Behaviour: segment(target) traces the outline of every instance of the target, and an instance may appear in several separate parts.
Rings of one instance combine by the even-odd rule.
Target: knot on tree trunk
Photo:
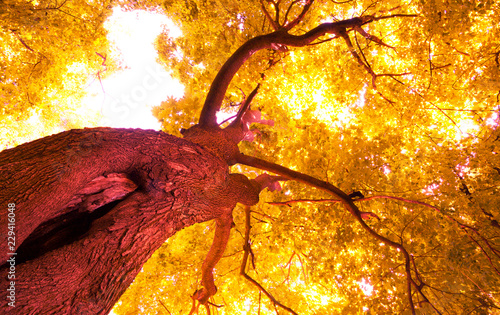
[[[184,139],[200,145],[212,153],[220,157],[230,165],[235,164],[236,156],[239,154],[238,143],[243,137],[243,130],[240,128],[236,128],[222,129],[218,127],[203,127],[199,125],[195,125],[187,129],[180,130]]]
[[[234,173],[229,175],[229,192],[233,195],[232,197],[238,202],[245,205],[250,206],[257,204],[259,200],[259,194],[261,190],[260,184],[253,180],[248,179],[245,175]]]

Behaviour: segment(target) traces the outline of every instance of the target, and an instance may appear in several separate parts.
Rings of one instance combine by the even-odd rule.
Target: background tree
[[[125,245],[98,252],[112,262],[88,277],[96,284],[82,284],[88,289],[74,306],[107,311],[155,248],[160,246],[116,307],[116,312],[175,313],[195,310],[183,292],[195,292],[192,300],[231,314],[244,308],[251,312],[285,310],[298,313],[357,312],[362,311],[385,312],[488,313],[499,309],[498,220],[499,199],[498,122],[499,68],[498,3],[436,3],[310,2],[222,2],[164,2],[168,14],[181,25],[184,36],[174,41],[161,37],[157,45],[165,60],[187,87],[184,100],[169,100],[156,111],[167,132],[178,135],[179,126],[198,124],[184,132],[185,138],[206,148],[150,132],[114,130],[92,130],[62,134],[2,153],[2,159],[16,160],[15,152],[47,145],[54,148],[46,158],[73,156],[74,164],[55,160],[54,166],[69,165],[63,178],[82,180],[63,186],[66,197],[38,194],[49,200],[57,199],[61,206],[52,208],[55,223],[65,211],[80,210],[98,190],[99,212],[103,217],[93,222],[88,233],[119,230],[108,226],[129,227],[127,234],[108,236],[110,240],[123,240]],[[232,165],[231,171],[255,177],[255,170],[267,170],[288,179],[281,193],[261,193],[261,203],[251,208],[236,207],[233,213],[236,233],[227,238],[231,225],[227,210],[237,201],[253,205],[256,191],[273,182],[264,175],[250,182],[236,175],[227,176],[220,158]],[[249,134],[247,124],[259,113],[241,110],[235,121],[219,130],[216,111],[235,115],[249,103],[274,121],[274,127],[262,125],[253,126],[254,141],[240,143],[238,154],[233,144]],[[92,256],[87,237],[51,252],[56,258],[86,246],[82,254]],[[211,224],[197,225],[177,233],[161,246],[162,241],[182,227],[216,217],[215,240],[209,251]],[[172,207],[181,199],[194,210],[188,221],[181,219],[186,206]],[[165,154],[165,147],[173,147],[187,155]],[[216,170],[212,182],[204,182],[209,168]],[[176,213],[150,215],[168,207]],[[109,152],[93,166],[97,152]],[[147,241],[137,245],[142,235],[156,235]],[[95,301],[101,291],[106,293],[103,304]],[[219,291],[213,296],[212,271]],[[212,269],[225,247],[225,253],[216,268]],[[164,194],[176,190],[183,192],[179,196]],[[57,266],[53,274],[63,273],[63,266]],[[121,157],[114,163],[108,163],[115,154]],[[352,200],[354,190],[364,195]],[[140,177],[145,174],[154,175],[150,181]],[[97,177],[104,170],[113,176]],[[34,227],[48,220],[39,218]],[[67,150],[60,150],[62,144],[70,144]],[[77,176],[85,168],[93,171]],[[94,239],[90,244],[104,246]],[[123,148],[135,148],[136,154]]]

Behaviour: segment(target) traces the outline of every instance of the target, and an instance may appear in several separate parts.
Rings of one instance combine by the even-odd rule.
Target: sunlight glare
[[[348,127],[354,123],[356,116],[350,109],[363,108],[365,105],[365,96],[367,89],[367,85],[365,84],[362,89],[359,90],[358,97],[354,103],[347,106],[337,106],[333,101],[329,100],[325,97],[325,91],[318,89],[313,93],[313,100],[316,104],[316,108],[313,114],[314,118],[326,123],[337,128],[341,128]]]
[[[391,170],[389,166],[387,165],[383,165],[382,168],[382,172],[386,175],[387,175],[391,173]]]
[[[426,186],[425,188],[421,189],[421,193],[425,194],[430,196],[435,195],[435,190],[437,190],[440,186],[440,184],[438,183],[433,183],[431,184]],[[442,180],[439,181],[442,182]]]
[[[499,120],[500,106],[496,106],[494,110],[498,112],[494,112],[491,116],[486,119],[486,125],[493,128],[493,127],[497,127],[499,124]]]
[[[180,30],[164,15],[160,11],[154,12],[141,10],[127,11],[117,7],[113,9],[113,13],[105,23],[105,27],[108,31],[108,39],[112,45],[110,54],[105,59],[117,60],[121,70],[101,80],[95,79],[87,89],[90,95],[83,100],[90,107],[97,107],[101,111],[103,118],[99,125],[103,126],[151,129],[159,130],[161,125],[151,112],[152,107],[157,106],[169,96],[179,98],[183,96],[184,88],[178,81],[173,79],[170,75],[157,61],[158,54],[154,46],[155,38],[167,28],[171,37],[177,37],[181,35]]]
[[[369,280],[364,279],[366,278],[362,278],[362,280],[357,282],[358,284],[358,285],[366,297],[367,296],[371,296],[373,293],[373,287],[370,283]]]
[[[455,139],[456,141],[460,141],[478,132],[480,128],[474,120],[470,119],[465,119],[457,123],[458,125],[459,130],[455,133]]]

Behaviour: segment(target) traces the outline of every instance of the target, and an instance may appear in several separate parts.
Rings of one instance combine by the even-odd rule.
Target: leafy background
[[[492,314],[500,311],[500,226],[500,160],[499,156],[500,34],[500,5],[492,1],[345,1],[317,1],[292,33],[301,34],[321,23],[365,15],[414,14],[418,16],[384,19],[365,26],[365,31],[383,40],[390,48],[350,33],[352,41],[378,76],[375,89],[370,74],[358,64],[341,38],[289,51],[262,51],[253,56],[234,78],[226,96],[224,111],[228,116],[259,82],[262,86],[252,105],[275,125],[254,125],[256,139],[239,145],[242,152],[268,160],[335,184],[346,192],[361,191],[368,200],[358,201],[360,209],[378,215],[368,223],[379,233],[401,243],[411,253],[428,298],[440,312],[452,314]],[[173,39],[166,31],[155,40],[160,62],[184,85],[184,98],[170,98],[153,110],[165,131],[179,136],[179,129],[195,123],[213,78],[226,59],[247,39],[272,31],[258,1],[36,1],[8,0],[0,8],[0,90],[2,147],[14,146],[29,139],[72,128],[98,125],[98,113],[81,105],[89,79],[105,78],[120,68],[118,61],[108,57],[104,67],[102,57],[111,50],[103,24],[117,4],[128,10],[155,10],[171,18],[183,34]],[[251,242],[256,266],[247,271],[278,300],[301,314],[409,313],[402,255],[369,236],[341,206],[333,202],[299,202],[286,205],[270,204],[298,199],[321,200],[330,196],[300,184],[286,181],[281,192],[262,192],[260,204],[252,208]],[[196,290],[201,274],[201,265],[213,239],[214,223],[210,222],[185,229],[171,238],[155,253],[113,310],[115,314],[185,314],[191,307],[190,295]],[[275,314],[275,308],[264,295],[239,275],[245,233],[244,210],[237,207],[234,212],[236,225],[224,257],[216,267],[216,284],[219,290],[212,300],[217,314]],[[420,314],[433,313],[432,305],[414,297]],[[234,165],[232,171],[255,177],[260,171]],[[281,6],[285,11],[292,1],[282,1]],[[269,2],[262,2],[270,12],[274,12]],[[290,14],[298,14],[300,6],[296,5]]]

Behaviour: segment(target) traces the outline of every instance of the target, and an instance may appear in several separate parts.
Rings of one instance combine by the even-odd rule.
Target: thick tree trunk
[[[0,221],[2,240],[0,247],[3,276],[12,275],[16,277],[2,282],[2,294],[1,309],[17,314],[106,314],[133,280],[151,254],[167,239],[182,228],[230,213],[236,202],[230,191],[227,163],[198,145],[160,132],[145,130],[97,128],[69,131],[32,142],[0,153],[0,199],[2,210]],[[15,214],[15,246],[18,255],[13,255],[14,250],[7,246],[8,209]],[[5,293],[12,294],[8,287],[15,287],[15,307],[9,306]]]

